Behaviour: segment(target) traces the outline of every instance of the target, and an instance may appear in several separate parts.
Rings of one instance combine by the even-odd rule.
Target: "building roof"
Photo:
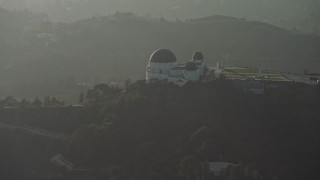
[[[192,59],[195,60],[203,60],[204,58],[203,54],[200,52],[195,52],[193,55]]]
[[[185,70],[185,65],[187,64],[184,63],[182,64],[178,64],[173,68],[171,69],[174,70]]]
[[[173,52],[167,49],[159,49],[155,51],[154,51],[150,57],[150,62],[159,63],[172,63],[177,61],[176,57]]]
[[[184,70],[185,69],[184,65],[183,67],[178,66],[171,69],[174,70]]]

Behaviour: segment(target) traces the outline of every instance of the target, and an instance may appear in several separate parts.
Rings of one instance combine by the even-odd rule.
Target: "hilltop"
[[[193,52],[198,49],[204,53],[206,64],[214,64],[218,61],[223,61],[227,64],[231,64],[256,67],[260,65],[267,69],[301,72],[306,68],[311,72],[320,71],[319,66],[320,48],[320,37],[315,35],[301,34],[270,25],[265,23],[223,16],[215,16],[187,21],[170,21],[137,16],[131,13],[117,13],[111,16],[99,17],[94,17],[70,23],[53,23],[27,11],[23,13],[9,12],[5,21],[0,22],[1,27],[7,27],[2,30],[0,41],[2,54],[0,64],[0,80],[2,89],[0,95],[31,96],[29,97],[52,95],[68,98],[75,92],[82,91],[78,84],[90,85],[102,82],[123,81],[129,77],[133,79],[140,79],[144,78],[145,69],[150,53],[159,48],[167,48],[175,51],[179,61],[185,61],[190,59]]]
[[[109,15],[118,12],[132,12],[141,16],[152,17],[158,18],[163,17],[170,20],[181,19],[199,18],[216,14],[220,14],[226,16],[242,17],[248,19],[266,22],[280,26],[289,29],[298,29],[309,32],[319,33],[319,15],[320,1],[316,0],[278,0],[274,1],[232,0],[164,0],[160,1],[156,0],[92,0],[89,1],[83,0],[58,0],[54,1],[50,0],[0,0],[0,6],[10,9],[19,10],[23,10],[27,9],[34,12],[39,12],[48,14],[48,18],[54,21],[65,22],[69,22],[94,16],[100,16]]]

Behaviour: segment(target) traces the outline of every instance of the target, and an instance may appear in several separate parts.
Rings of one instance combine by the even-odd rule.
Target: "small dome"
[[[186,71],[187,70],[191,70],[189,71],[193,70],[196,70],[197,68],[196,64],[193,62],[187,62],[185,66]]]
[[[159,49],[152,53],[152,55],[150,57],[150,62],[159,63],[172,63],[177,61],[176,57],[173,52],[167,49]]]
[[[193,54],[193,58],[191,59],[196,60],[203,60],[204,58],[202,53],[200,52],[196,52]]]

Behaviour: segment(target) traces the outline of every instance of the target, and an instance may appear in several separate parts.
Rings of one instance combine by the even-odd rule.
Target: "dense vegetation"
[[[7,96],[6,98],[2,99],[0,99],[0,107],[2,108],[6,107],[7,108],[28,107],[51,107],[64,106],[64,102],[62,101],[57,100],[55,97],[51,97],[47,96],[42,100],[41,101],[38,97],[33,100],[26,99],[18,100],[15,98],[11,96]]]
[[[60,151],[63,144],[61,142],[53,141],[48,141],[48,139],[41,137],[35,136],[31,134],[26,134],[25,132],[1,129],[0,134],[0,142],[1,146],[0,151],[0,178],[9,180],[28,179],[32,180],[39,179],[43,179],[50,173],[50,166],[49,159],[53,156],[55,152]]]
[[[320,65],[318,60],[319,56],[320,38],[315,35],[300,34],[263,23],[224,16],[212,16],[193,20],[172,22],[164,19],[156,19],[144,17],[140,17],[130,13],[118,13],[105,17],[95,17],[70,23],[52,23],[40,15],[35,15],[27,11],[11,11],[0,9],[0,83],[0,96],[4,97],[10,95],[18,97],[43,97],[49,95],[64,99],[68,102],[76,100],[75,96],[94,84],[112,82],[121,82],[129,77],[133,79],[144,79],[145,69],[149,55],[157,48],[167,48],[175,52],[179,60],[184,62],[190,59],[193,52],[199,50],[204,53],[206,63],[210,66],[221,60],[227,64],[233,64],[247,66],[262,66],[267,69],[301,72],[306,68],[311,72],[318,72]]]
[[[319,169],[317,165],[319,161],[319,133],[320,124],[318,120],[320,116],[319,91],[300,84],[290,84],[282,89],[271,89],[263,96],[258,96],[251,94],[244,94],[233,89],[231,83],[227,81],[218,81],[208,84],[190,84],[182,88],[161,84],[147,84],[140,82],[133,84],[127,88],[125,92],[116,92],[106,86],[98,86],[88,93],[88,103],[96,107],[97,112],[106,118],[100,123],[83,126],[73,133],[70,140],[68,149],[69,157],[82,166],[106,167],[111,164],[121,166],[130,178],[137,179],[180,179],[192,179],[210,177],[203,168],[203,163],[222,160],[237,163],[241,162],[243,167],[236,168],[225,175],[227,179],[241,179],[241,169],[251,169],[256,175],[252,177],[247,173],[243,179],[271,179],[275,177],[282,179],[302,179],[319,178]]]
[[[62,169],[58,170],[51,166],[40,172],[33,174],[33,178],[47,176],[57,179],[106,179],[110,176],[109,169],[117,170],[112,176],[122,179],[213,179],[316,179],[320,178],[319,169],[319,145],[320,91],[319,87],[311,87],[301,84],[288,84],[280,88],[269,88],[265,95],[261,96],[239,92],[233,89],[231,82],[219,80],[205,84],[191,83],[182,88],[161,83],[147,84],[141,81],[128,85],[125,90],[114,88],[107,85],[99,85],[87,92],[85,112],[88,116],[77,116],[79,123],[73,120],[74,131],[62,149],[55,153],[63,153],[66,158],[74,163],[75,167],[87,169],[83,172],[66,172]],[[239,164],[228,170],[219,177],[214,177],[208,170],[208,162],[225,161]],[[65,117],[64,123],[67,125],[71,118]]]

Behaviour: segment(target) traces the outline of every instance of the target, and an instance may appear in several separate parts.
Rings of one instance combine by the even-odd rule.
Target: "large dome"
[[[159,63],[172,63],[177,61],[176,57],[173,52],[167,49],[159,49],[152,53],[152,55],[150,57],[150,62]]]
[[[196,52],[193,54],[193,58],[191,59],[196,60],[203,60],[204,58],[202,53],[200,52]]]

